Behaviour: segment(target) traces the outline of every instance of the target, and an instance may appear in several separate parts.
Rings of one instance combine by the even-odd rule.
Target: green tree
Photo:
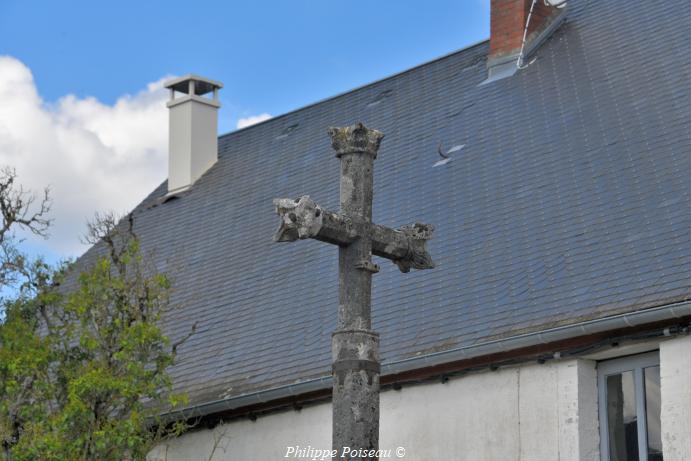
[[[35,313],[30,312],[25,301],[30,298],[45,298],[47,293],[40,292],[39,287],[48,285],[53,271],[39,259],[31,260],[18,249],[22,240],[17,234],[32,234],[46,238],[50,221],[47,217],[50,210],[49,190],[45,189],[40,200],[17,183],[17,176],[14,170],[6,167],[0,170],[0,214],[3,222],[0,228],[0,291],[2,298],[0,305],[0,371],[0,440],[2,444],[2,457],[9,459],[11,446],[18,440],[23,417],[32,412],[32,406],[42,389],[38,377],[45,373],[48,365],[46,343],[37,333],[38,329]]]
[[[97,216],[89,226],[87,240],[96,246],[92,263],[77,275],[82,266],[65,264],[56,271],[40,261],[29,262],[21,255],[21,276],[14,295],[4,301],[6,319],[0,326],[0,437],[3,447],[2,455],[5,460],[77,461],[142,460],[150,449],[164,438],[181,432],[185,428],[182,423],[166,424],[156,418],[161,410],[173,408],[183,402],[185,398],[171,394],[171,380],[166,370],[173,362],[180,342],[173,344],[159,328],[161,317],[169,308],[170,282],[165,275],[157,273],[142,254],[131,214],[120,222],[112,215]],[[43,233],[49,223],[44,220]]]

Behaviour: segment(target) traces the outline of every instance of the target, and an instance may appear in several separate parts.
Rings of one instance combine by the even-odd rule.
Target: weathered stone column
[[[378,272],[378,266],[372,263],[372,254],[392,260],[404,274],[413,269],[423,270],[434,268],[434,263],[426,248],[426,243],[432,236],[434,225],[417,223],[394,229],[372,223],[373,177],[373,166],[383,134],[375,130],[370,130],[360,123],[350,127],[329,129],[332,145],[341,161],[340,198],[341,213],[333,213],[320,207],[306,195],[295,199],[280,198],[273,201],[281,221],[273,238],[274,242],[289,242],[311,238],[339,246],[339,299],[338,326],[332,337],[333,381],[333,449],[337,450],[339,459],[360,460],[377,460],[379,431],[379,336],[371,327],[371,296],[372,274]]]
[[[332,337],[333,379],[333,449],[338,450],[340,457],[344,451],[352,450],[356,455],[349,454],[345,459],[358,460],[372,460],[378,457],[359,456],[360,453],[378,449],[379,429],[379,336],[371,327],[371,292],[372,274],[378,272],[378,266],[372,263],[372,241],[370,232],[366,232],[351,243],[339,247],[339,309],[338,326]],[[372,216],[373,182],[373,165],[383,134],[358,124],[351,127],[332,128],[328,131],[337,156],[341,161],[340,201],[341,215],[370,223]]]

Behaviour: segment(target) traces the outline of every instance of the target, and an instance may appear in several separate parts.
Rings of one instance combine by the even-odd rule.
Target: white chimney
[[[164,86],[170,89],[170,101],[166,104],[169,109],[169,160],[168,195],[173,195],[187,189],[217,161],[217,126],[219,102],[218,97],[218,90],[223,87],[223,83],[190,74],[167,82]],[[202,96],[212,92],[212,99]]]

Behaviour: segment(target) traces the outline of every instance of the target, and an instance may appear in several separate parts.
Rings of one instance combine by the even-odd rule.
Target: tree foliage
[[[170,409],[185,400],[171,393],[171,381],[166,369],[173,363],[179,343],[173,345],[160,328],[161,317],[169,307],[170,282],[165,275],[157,273],[142,254],[131,215],[119,222],[113,215],[100,215],[90,224],[87,239],[96,246],[92,251],[95,255],[86,269],[77,276],[78,266],[65,264],[55,271],[41,261],[30,262],[11,245],[8,262],[5,280],[18,281],[12,298],[4,300],[5,318],[0,327],[0,440],[3,448],[0,459],[16,461],[42,460],[47,461],[103,461],[142,460],[151,448],[163,438],[184,431],[183,424],[167,425],[157,419],[162,409]],[[44,233],[48,223],[44,218],[47,208],[43,206],[37,211],[39,220],[31,220],[26,198],[15,216],[24,216],[34,228]],[[4,229],[23,225],[3,210]],[[3,194],[12,203],[11,187],[4,189],[0,186],[0,208],[4,207]],[[20,270],[11,265],[19,261]]]

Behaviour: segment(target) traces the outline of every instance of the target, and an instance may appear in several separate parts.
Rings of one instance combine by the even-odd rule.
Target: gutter
[[[561,341],[594,334],[691,316],[691,301],[685,301],[635,312],[617,315],[505,338],[422,355],[415,357],[383,363],[380,376],[392,375],[463,360]],[[332,387],[332,376],[323,377],[209,402],[162,414],[165,420],[185,419],[217,413],[302,395],[313,392],[324,391]]]

